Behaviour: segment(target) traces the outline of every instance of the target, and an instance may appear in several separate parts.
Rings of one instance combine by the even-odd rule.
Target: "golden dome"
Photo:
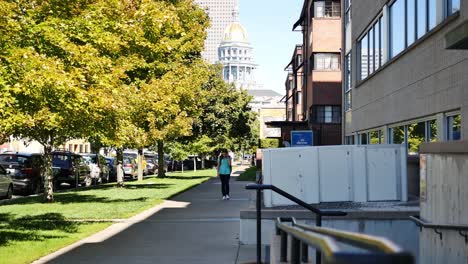
[[[248,36],[246,31],[242,25],[238,22],[234,22],[227,27],[224,32],[224,36],[223,41],[236,42],[248,42]]]

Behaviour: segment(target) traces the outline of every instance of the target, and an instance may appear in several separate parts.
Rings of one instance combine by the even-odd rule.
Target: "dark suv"
[[[0,154],[0,163],[6,170],[10,172],[10,175],[13,181],[13,190],[16,195],[18,193],[23,194],[36,194],[40,193],[43,189],[43,178],[41,175],[42,154],[37,154],[14,152],[8,152],[6,153]]]
[[[62,183],[66,183],[73,187],[79,184],[84,184],[89,187],[92,183],[92,179],[90,173],[90,169],[88,165],[85,161],[82,156],[75,154],[71,152],[63,151],[53,151],[52,154],[52,160],[54,172],[54,186],[59,187]]]

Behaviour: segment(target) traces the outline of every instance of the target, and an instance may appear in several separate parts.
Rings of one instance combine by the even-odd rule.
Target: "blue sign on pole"
[[[298,147],[313,146],[313,131],[291,131],[291,147]]]

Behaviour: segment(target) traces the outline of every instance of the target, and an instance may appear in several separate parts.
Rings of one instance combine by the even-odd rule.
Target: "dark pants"
[[[222,175],[224,174],[220,174],[221,183],[222,191],[222,195],[224,196],[229,195],[229,185],[230,175],[228,174]]]

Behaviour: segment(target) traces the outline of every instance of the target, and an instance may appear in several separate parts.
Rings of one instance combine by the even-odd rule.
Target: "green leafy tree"
[[[205,68],[200,60],[200,54],[206,34],[205,30],[208,25],[208,19],[204,11],[195,6],[191,0],[162,1],[142,0],[73,0],[69,1],[47,0],[37,1],[15,0],[1,0],[0,6],[0,69],[2,78],[0,82],[1,134],[39,141],[44,147],[46,159],[46,196],[49,201],[53,200],[52,174],[50,152],[71,138],[86,138],[101,143],[118,147],[129,146],[143,147],[171,135],[189,135],[193,112],[197,111],[195,101],[199,87],[203,81]]]
[[[245,91],[237,91],[234,86],[225,82],[220,74],[221,70],[221,65],[213,65],[210,68],[208,81],[202,87],[202,98],[199,102],[200,106],[203,110],[193,124],[193,133],[191,141],[200,141],[206,143],[206,150],[213,151],[225,148],[235,150],[246,149],[257,144],[258,136],[258,132],[256,114],[252,112],[249,106],[251,98]],[[202,160],[207,153],[201,152]],[[212,139],[209,142],[206,138]]]

